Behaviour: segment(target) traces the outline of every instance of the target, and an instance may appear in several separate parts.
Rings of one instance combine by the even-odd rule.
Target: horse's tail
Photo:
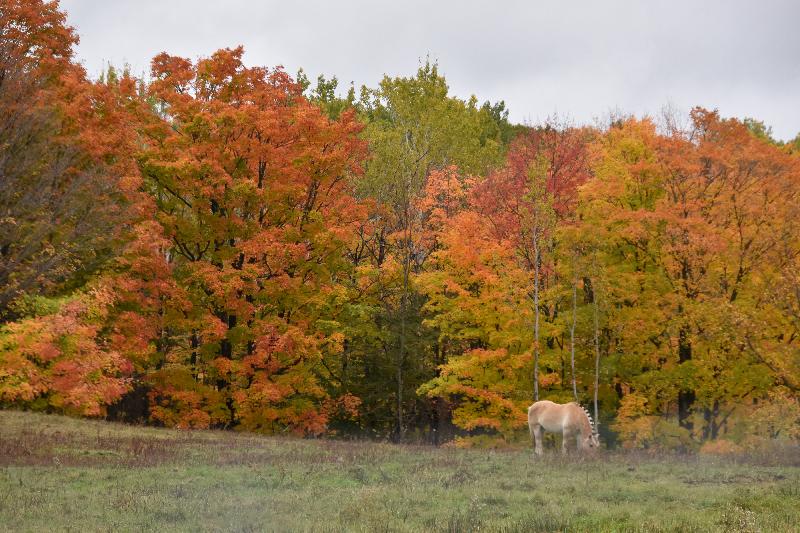
[[[534,431],[533,424],[531,424],[531,411],[533,407],[533,403],[528,409],[528,422],[529,430],[532,442],[533,442],[535,446],[535,435]]]

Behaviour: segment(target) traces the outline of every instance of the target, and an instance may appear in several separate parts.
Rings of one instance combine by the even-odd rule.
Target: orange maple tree
[[[337,268],[344,260],[343,247],[353,237],[362,212],[350,193],[350,176],[359,172],[365,146],[356,136],[360,128],[350,111],[333,121],[302,97],[299,87],[282,70],[243,66],[241,48],[221,50],[197,63],[162,53],[153,60],[153,80],[148,90],[162,121],[142,130],[149,143],[139,158],[146,189],[155,202],[161,257],[145,254],[132,260],[137,268],[155,273],[150,282],[161,279],[154,291],[136,275],[126,289],[149,325],[139,351],[154,345],[157,362],[146,378],[151,382],[152,418],[168,425],[199,427],[222,425],[270,432],[288,429],[319,434],[325,427],[327,394],[315,375],[324,350],[341,350],[336,331],[318,328],[319,311],[331,292]]]

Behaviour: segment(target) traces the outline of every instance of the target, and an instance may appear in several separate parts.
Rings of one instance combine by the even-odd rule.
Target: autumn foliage
[[[247,66],[243,47],[223,49],[197,61],[159,53],[146,81],[111,69],[92,81],[71,56],[77,37],[54,2],[0,0],[1,39],[0,198],[0,405],[139,420],[176,428],[228,428],[269,433],[350,434],[471,444],[525,442],[526,408],[535,397],[598,404],[602,436],[628,447],[698,449],[714,454],[746,449],[761,438],[800,440],[800,159],[793,149],[767,137],[754,121],[723,118],[717,112],[695,107],[686,120],[621,117],[602,127],[577,127],[554,119],[536,128],[509,125],[504,105],[453,98],[436,66],[426,62],[412,78],[385,78],[378,88],[336,97],[336,80],[294,78],[282,69]]]
[[[105,413],[106,406],[114,402],[130,388],[131,362],[105,342],[100,332],[107,318],[108,310],[113,303],[112,289],[102,286],[63,302],[55,313],[26,319],[9,325],[2,336],[3,366],[0,370],[0,399],[5,402],[42,407],[56,408],[65,412],[97,417]]]

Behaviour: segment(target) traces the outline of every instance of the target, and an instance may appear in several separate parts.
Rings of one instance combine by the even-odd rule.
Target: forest
[[[605,446],[653,450],[748,450],[770,441],[800,442],[800,134],[792,141],[775,140],[769,127],[755,118],[728,118],[703,107],[652,118],[613,114],[601,124],[579,125],[555,116],[540,124],[512,124],[505,103],[453,96],[436,62],[423,60],[413,76],[385,76],[376,87],[341,88],[336,77],[292,75],[280,67],[248,66],[243,47],[223,48],[197,60],[160,53],[144,78],[111,65],[95,80],[74,57],[78,35],[56,1],[0,0],[0,406],[177,428],[221,428],[249,432],[485,447],[528,445],[526,409],[536,399],[581,403],[594,411]]]

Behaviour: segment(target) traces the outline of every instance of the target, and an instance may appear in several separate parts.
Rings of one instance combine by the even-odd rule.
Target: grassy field
[[[592,460],[563,459],[551,449],[545,459],[533,460],[530,451],[485,451],[249,436],[224,432],[188,432],[128,426],[13,411],[0,411],[0,530],[21,531],[75,530],[83,531],[114,530],[351,531],[800,531],[800,458],[792,454],[732,459],[681,456],[656,458],[626,454],[604,454]]]

